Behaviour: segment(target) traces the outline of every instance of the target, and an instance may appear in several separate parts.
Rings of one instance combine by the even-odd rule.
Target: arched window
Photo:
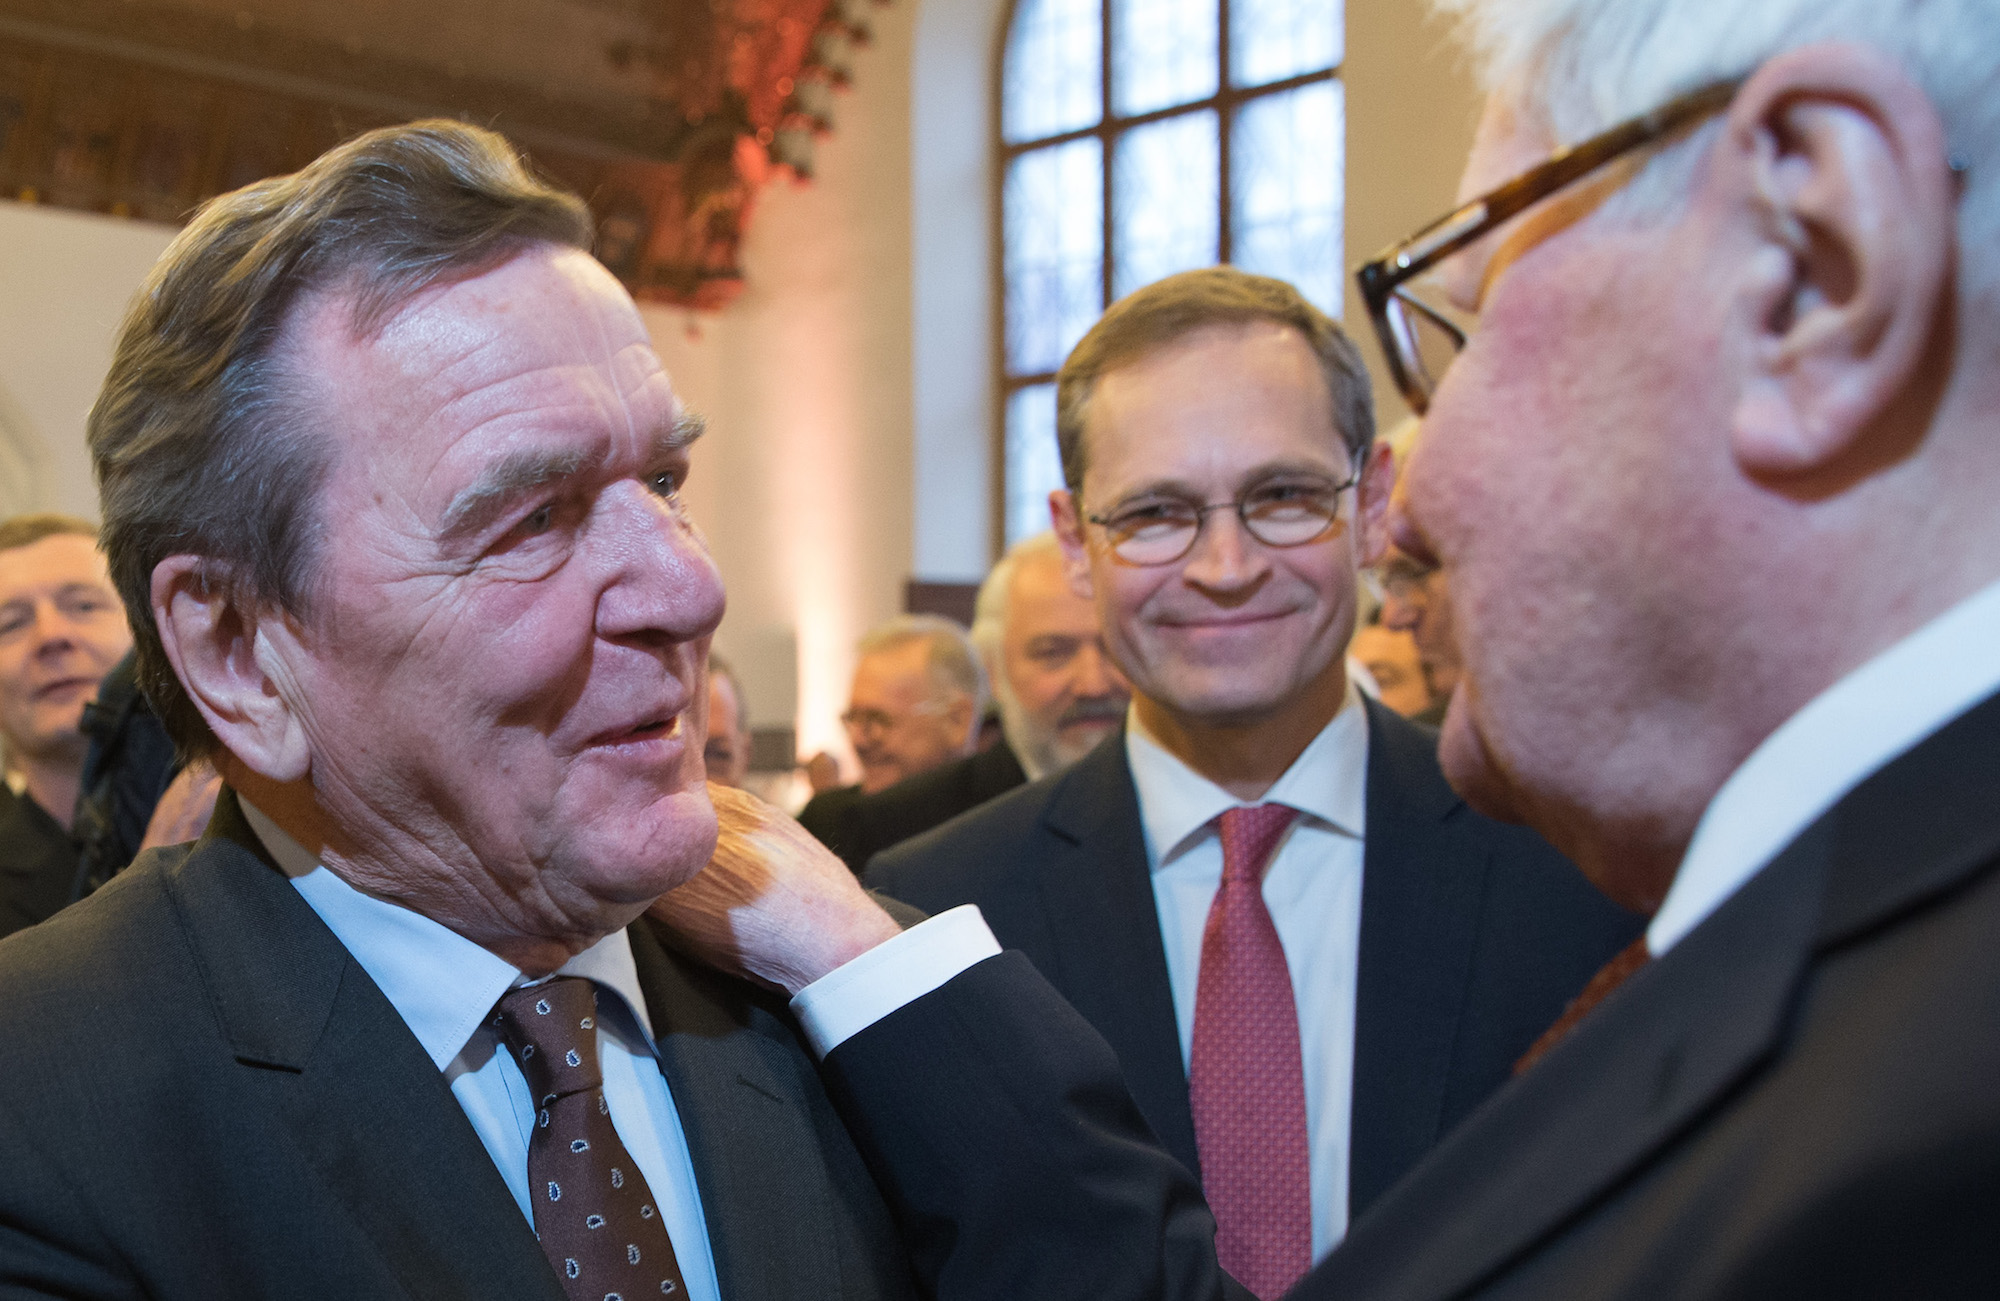
[[[1221,261],[1290,280],[1325,311],[1340,312],[1345,114],[1340,72],[1344,21],[1342,0],[1015,0],[1002,59],[1000,128],[1004,521],[1008,542],[1047,526],[1046,493],[1061,484],[1054,437],[1054,378],[1064,356],[1109,302],[1164,275]]]

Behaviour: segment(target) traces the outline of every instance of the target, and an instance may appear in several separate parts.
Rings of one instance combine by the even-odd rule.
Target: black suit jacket
[[[59,824],[28,795],[16,795],[10,788],[0,783],[0,937],[33,925],[51,916],[70,902],[78,860],[76,845]]]
[[[2000,856],[2000,696],[1978,706],[1860,784],[1672,950],[1630,980],[1534,1069],[1497,1094],[1356,1224],[1342,1247],[1297,1288],[1294,1301],[1463,1298],[1990,1298],[2000,1284]],[[828,1061],[837,1094],[914,1233],[913,1251],[947,1296],[1170,1300],[1243,1295],[1214,1268],[1210,1223],[1185,1172],[1149,1144],[1104,1046],[1016,954],[985,962],[840,1046]],[[1032,1194],[1039,1210],[1033,1232],[1007,1233],[1011,1204]],[[982,1171],[975,1181],[944,1177],[964,1167]]]
[[[800,822],[859,874],[875,856],[1026,783],[1026,774],[1011,749],[1004,742],[913,776],[873,794],[855,792],[851,797],[829,792],[815,798],[800,815]]]
[[[1640,920],[1608,903],[1538,836],[1473,814],[1444,782],[1435,755],[1435,734],[1370,701],[1366,816],[1349,1183],[1351,1215],[1358,1216],[1453,1125],[1508,1078],[1514,1063],[1599,967],[1638,934]],[[931,913],[968,902],[978,904],[1003,946],[1021,950],[1115,1049],[1137,1105],[1167,1149],[1191,1171],[1199,1171],[1189,1094],[1135,790],[1121,729],[1068,772],[1007,797],[876,859],[868,884]]]
[[[564,1293],[519,1208],[438,1071],[383,994],[267,858],[229,796],[196,847],[151,855],[51,921],[0,945],[0,1294],[98,1298],[563,1299]],[[888,1212],[827,1101],[778,999],[691,965],[666,951],[642,923],[629,932],[663,1067],[687,1133],[723,1293],[727,1298],[906,1297],[914,1293]]]

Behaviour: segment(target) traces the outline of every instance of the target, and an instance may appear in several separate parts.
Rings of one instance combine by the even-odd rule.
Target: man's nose
[[[1239,590],[1257,583],[1269,569],[1271,559],[1265,549],[1250,536],[1236,511],[1224,509],[1209,512],[1200,528],[1189,555],[1182,562],[1182,576],[1188,583],[1215,590]]]
[[[1124,692],[1125,688],[1122,676],[1111,663],[1100,644],[1092,641],[1085,643],[1074,658],[1070,685],[1072,697],[1084,699],[1109,696]]]
[[[610,638],[655,636],[677,644],[712,634],[721,621],[726,601],[722,580],[703,542],[678,505],[657,496],[633,481],[608,488],[591,539],[605,558],[608,570],[598,606],[599,633]]]
[[[73,649],[80,643],[76,621],[49,602],[38,602],[33,609],[29,644],[37,656],[56,654]]]

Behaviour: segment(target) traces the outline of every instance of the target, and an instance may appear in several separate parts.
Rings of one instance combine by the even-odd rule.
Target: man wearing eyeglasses
[[[2000,631],[2000,251],[1999,10],[1983,0],[1587,0],[1538,6],[1453,0],[1469,18],[1490,98],[1463,187],[1478,198],[1363,269],[1362,285],[1407,395],[1428,413],[1397,538],[1451,581],[1467,661],[1442,734],[1447,774],[1481,808],[1531,821],[1612,896],[1656,912],[1626,982],[1386,1196],[1297,1297],[1990,1297],[2000,1265]],[[854,1126],[909,1221],[929,1227],[940,1294],[1182,1298],[1225,1295],[1188,1182],[1147,1145],[1099,1045],[1019,967],[980,962],[884,1017],[884,999],[827,1062]],[[948,1128],[912,1106],[917,1061],[929,1092],[954,1091]],[[1002,1207],[1032,1188],[1041,1197],[1034,1231],[1008,1235]],[[1478,330],[1432,350],[1450,311],[1478,314]],[[858,907],[821,962],[869,940]],[[1413,279],[1429,271],[1443,296],[1422,307]],[[972,1043],[936,1040],[941,1025],[980,1028]],[[1570,646],[1567,673],[1544,670],[1554,645]],[[935,1176],[973,1167],[968,1186]]]
[[[869,884],[933,913],[976,903],[1002,945],[1023,951],[1113,1045],[1145,1119],[1187,1170],[1198,1171],[1220,1221],[1224,1264],[1259,1295],[1277,1296],[1338,1242],[1350,1221],[1493,1088],[1595,970],[1636,935],[1638,919],[1607,904],[1537,837],[1481,819],[1452,796],[1436,767],[1434,735],[1360,695],[1346,679],[1343,654],[1354,628],[1357,569],[1380,549],[1392,467],[1386,453],[1369,459],[1373,406],[1358,352],[1335,324],[1287,283],[1222,266],[1170,277],[1117,302],[1069,355],[1058,381],[1058,433],[1067,485],[1050,503],[1072,588],[1095,603],[1108,651],[1135,685],[1126,726],[1060,778],[1027,787],[878,857]]]

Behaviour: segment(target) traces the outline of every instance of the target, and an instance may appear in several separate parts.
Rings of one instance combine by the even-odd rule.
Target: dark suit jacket
[[[1343,1246],[1296,1289],[1295,1301],[1461,1298],[1961,1298],[2000,1292],[2000,864],[2000,696],[1981,704],[1859,785],[1671,951],[1628,982],[1534,1069],[1497,1094],[1356,1224]],[[921,1270],[950,1296],[1176,1300],[1243,1295],[1214,1268],[1209,1221],[1186,1174],[1149,1143],[1102,1044],[1017,954],[986,961],[840,1046],[827,1062],[835,1092],[910,1226]],[[1038,1207],[1033,1231],[1008,1232],[1025,1197]]]
[[[70,902],[78,858],[76,846],[60,825],[28,795],[18,795],[0,783],[0,937],[33,925],[51,916]]]
[[[844,860],[858,873],[877,855],[1026,783],[1026,774],[1010,747],[1002,741],[982,751],[911,777],[872,795],[861,795],[851,807],[845,830]]]
[[[913,776],[874,794],[861,794],[857,788],[845,788],[816,797],[799,816],[802,824],[860,874],[874,856],[1026,783],[1026,774],[1005,742]],[[841,791],[853,791],[852,796],[841,796]]]
[[[98,1298],[563,1299],[564,1293],[513,1198],[438,1071],[382,993],[267,858],[229,796],[196,847],[149,855],[85,901],[0,947],[0,1294]],[[642,923],[630,935],[667,1078],[687,1132],[723,1292],[727,1298],[908,1297],[912,1285],[885,1206],[830,1107],[779,1000],[690,965],[664,950]]]
[[[1357,1216],[1477,1103],[1506,1081],[1516,1060],[1599,968],[1638,933],[1641,920],[1609,904],[1536,834],[1475,815],[1445,784],[1435,756],[1435,735],[1368,701],[1369,752],[1349,1184],[1351,1213]],[[1186,1077],[1135,791],[1121,730],[1066,773],[1012,795],[876,859],[868,884],[931,913],[968,902],[978,904],[1003,946],[1021,950],[1115,1049],[1138,1107],[1166,1147],[1191,1172],[1199,1169]]]

